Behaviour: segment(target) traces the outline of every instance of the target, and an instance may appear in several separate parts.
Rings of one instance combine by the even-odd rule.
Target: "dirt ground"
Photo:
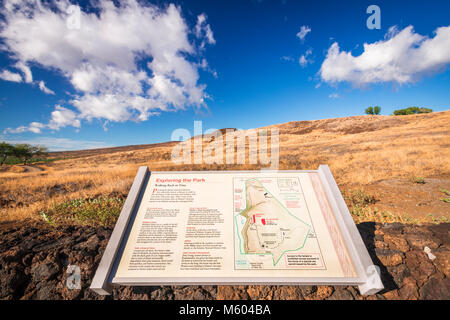
[[[407,215],[412,218],[421,218],[429,216],[437,218],[450,217],[450,204],[441,200],[448,197],[440,190],[450,190],[450,175],[440,175],[426,178],[424,184],[415,183],[408,179],[390,179],[384,180],[367,185],[359,187],[364,189],[368,193],[372,195],[377,199],[376,203],[371,206],[380,210],[388,211],[400,215]]]

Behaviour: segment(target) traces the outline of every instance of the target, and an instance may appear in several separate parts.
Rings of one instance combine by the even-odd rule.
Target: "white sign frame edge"
[[[141,166],[139,168],[125,202],[107,245],[93,279],[91,283],[90,289],[101,295],[110,295],[112,292],[112,284],[109,278],[122,242],[123,238],[125,234],[131,217],[133,213],[140,194],[145,183],[150,174],[147,166]]]
[[[358,287],[361,294],[366,295],[370,295],[375,294],[384,288],[376,266],[374,266],[371,258],[355,224],[340,191],[330,170],[328,165],[320,165],[318,170],[281,170],[284,172],[318,172],[321,181],[328,199],[342,232],[345,241],[349,247],[350,254],[355,263],[361,282],[355,283]],[[113,289],[112,276],[112,272],[125,235],[132,217],[136,212],[136,205],[142,193],[142,189],[147,183],[151,174],[147,166],[141,166],[138,171],[124,205],[95,274],[90,286],[90,289],[101,295],[110,295]],[[340,282],[335,279],[329,278],[302,278],[301,285],[327,284],[332,285],[351,285],[350,283]],[[272,281],[269,283],[286,285],[293,284],[298,284],[298,279],[289,279],[291,280]],[[229,279],[222,279],[224,285],[231,284],[236,284],[237,277]],[[130,283],[121,283],[131,285],[154,285],[157,283],[133,283],[135,279],[130,279]],[[268,284],[260,279],[256,278],[252,284]],[[181,285],[198,284],[199,283],[184,281]],[[211,284],[220,284],[217,280],[211,279]],[[188,171],[181,171],[178,173],[193,173]],[[234,171],[237,172],[255,172],[253,171]],[[170,282],[170,286],[178,283]],[[212,173],[215,171],[207,171],[207,173]],[[176,172],[169,171],[171,174]],[[201,282],[205,285],[209,284]]]

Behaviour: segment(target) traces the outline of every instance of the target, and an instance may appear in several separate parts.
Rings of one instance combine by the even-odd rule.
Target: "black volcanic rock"
[[[111,296],[100,296],[89,290],[90,283],[112,231],[111,228],[83,226],[65,226],[53,227],[41,222],[28,222],[0,224],[0,299],[194,299],[198,300],[207,299],[334,299],[450,299],[449,258],[449,238],[450,224],[428,225],[415,225],[362,223],[357,226],[375,264],[380,266],[382,279],[386,289],[374,296],[360,296],[357,287],[331,286],[158,286],[138,287],[122,286],[115,288]],[[81,271],[81,289],[70,289],[66,286],[68,265],[77,265]],[[424,251],[426,245],[436,257],[432,261]]]

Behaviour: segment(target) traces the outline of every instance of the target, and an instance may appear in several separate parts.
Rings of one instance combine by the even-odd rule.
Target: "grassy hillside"
[[[266,127],[266,129],[277,127],[280,134],[280,169],[316,169],[319,164],[329,165],[354,214],[355,220],[396,221],[444,221],[450,218],[450,205],[443,200],[449,197],[445,191],[450,190],[450,111],[404,116],[360,116],[310,121],[297,121]],[[45,217],[57,208],[66,208],[78,198],[81,213],[88,216],[97,210],[95,206],[91,213],[85,213],[84,203],[94,199],[124,199],[138,167],[145,164],[153,170],[193,170],[260,169],[259,165],[207,165],[175,165],[171,160],[172,149],[177,143],[171,142],[164,144],[146,145],[57,153],[53,156],[68,158],[34,166],[5,166],[0,168],[0,217],[2,221]],[[114,207],[111,214],[116,215],[121,209]],[[204,137],[205,146],[211,141],[211,137]],[[106,201],[104,205],[108,207],[110,202]]]

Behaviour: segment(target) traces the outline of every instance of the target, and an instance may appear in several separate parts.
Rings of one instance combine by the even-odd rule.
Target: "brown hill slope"
[[[397,221],[406,216],[428,221],[450,219],[450,205],[442,200],[447,197],[444,191],[450,189],[450,111],[406,116],[361,116],[309,121],[298,121],[261,128],[268,130],[276,127],[279,131],[280,169],[316,169],[319,164],[328,164],[354,212],[356,221]],[[74,198],[122,197],[126,195],[138,166],[147,165],[152,170],[195,170],[260,169],[260,165],[244,164],[240,165],[210,164],[174,164],[171,159],[172,150],[176,143],[143,146],[130,146],[121,148],[71,152],[70,159],[56,161],[39,167],[44,170],[34,172],[18,166],[4,167],[0,173],[0,219],[4,221],[28,218],[39,218],[39,214],[56,203],[63,203]],[[369,196],[374,201],[365,201]],[[211,141],[209,136],[205,146]],[[414,182],[422,182],[423,177],[425,184]]]
[[[83,150],[67,151],[61,151],[49,152],[49,158],[66,158],[70,159],[84,157],[99,155],[104,154],[110,154],[118,152],[123,152],[139,150],[144,149],[148,149],[160,147],[173,147],[178,142],[162,142],[164,143],[147,144],[137,145],[121,146],[117,147],[101,148]]]

